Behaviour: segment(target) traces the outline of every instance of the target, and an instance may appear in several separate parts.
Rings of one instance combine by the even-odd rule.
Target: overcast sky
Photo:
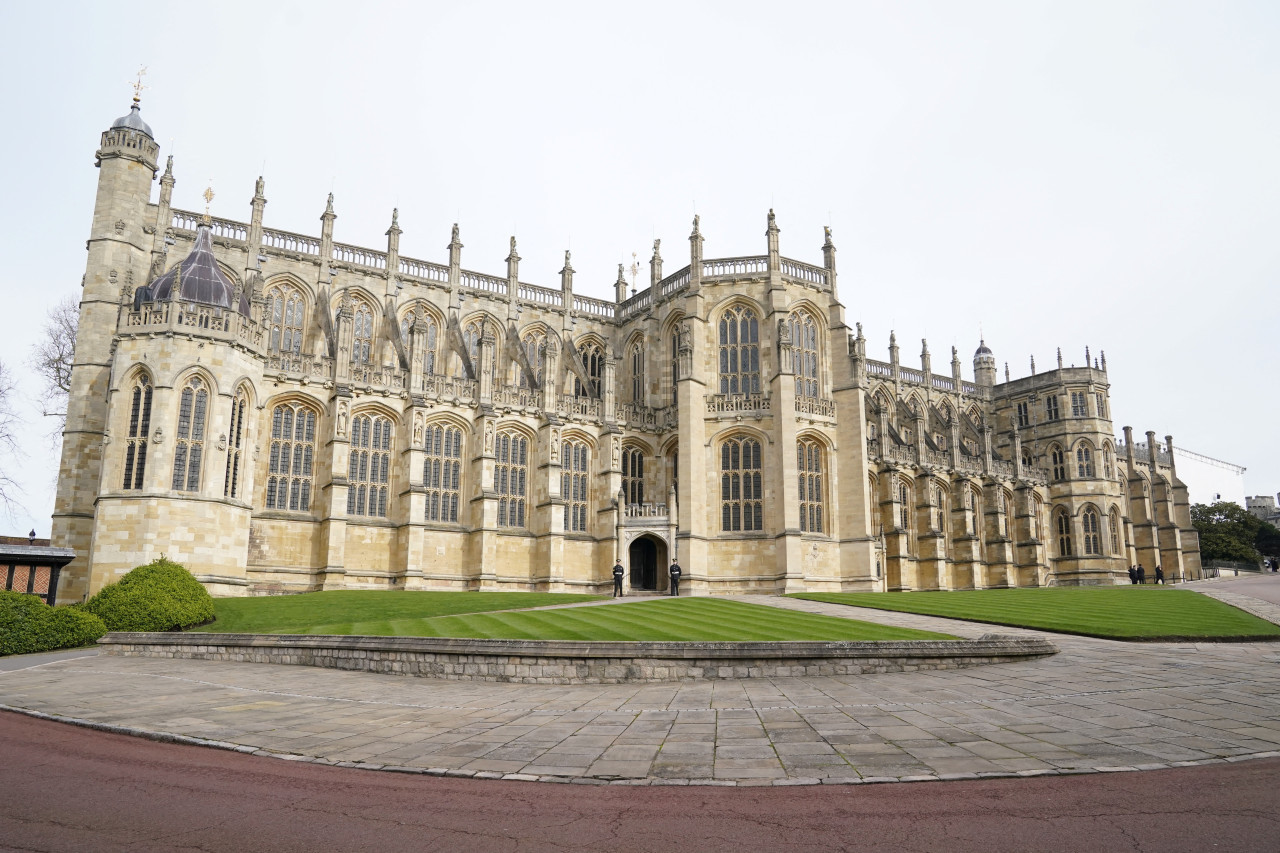
[[[661,238],[668,273],[687,263],[691,218],[700,213],[707,258],[764,253],[767,210],[777,211],[783,255],[820,264],[823,225],[832,226],[846,316],[864,324],[870,357],[886,359],[890,329],[896,330],[904,363],[915,364],[923,337],[942,373],[957,345],[968,378],[980,333],[1014,377],[1053,366],[1060,345],[1067,364],[1083,364],[1085,346],[1107,353],[1115,426],[1172,435],[1182,447],[1245,466],[1248,494],[1280,491],[1277,340],[1280,336],[1280,2],[936,3],[363,3],[299,2],[0,4],[0,74],[8,95],[9,130],[0,135],[1,221],[7,260],[0,272],[9,318],[0,358],[20,380],[23,459],[1,461],[23,489],[1,532],[49,531],[56,462],[24,363],[49,305],[79,291],[97,174],[92,161],[101,131],[128,109],[135,70],[148,66],[142,110],[165,154],[175,153],[175,207],[203,210],[202,191],[212,182],[214,215],[247,221],[255,177],[266,177],[267,226],[317,235],[327,193],[335,193],[336,240],[378,249],[397,206],[405,256],[445,262],[450,223],[460,223],[464,267],[503,275],[509,235],[518,236],[522,280],[555,287],[565,248],[572,248],[577,291],[610,299],[618,262],[647,261],[654,237]]]

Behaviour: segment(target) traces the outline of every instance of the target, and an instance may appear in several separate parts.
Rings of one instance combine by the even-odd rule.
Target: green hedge
[[[179,630],[208,622],[214,618],[214,601],[205,588],[182,566],[162,557],[149,564],[135,568],[117,582],[104,587],[84,604],[84,608],[99,617],[110,631],[146,632]]]
[[[0,655],[24,654],[89,645],[103,635],[107,630],[101,619],[76,607],[50,607],[40,598],[34,595],[9,591],[0,591]]]

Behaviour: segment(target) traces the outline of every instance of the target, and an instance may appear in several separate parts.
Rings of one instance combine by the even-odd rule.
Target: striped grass
[[[535,607],[598,597],[517,593],[431,593],[341,591],[294,596],[247,599],[218,599],[218,621],[197,630],[238,633],[256,633],[598,641],[684,641],[689,642],[903,640],[956,639],[948,635],[880,625],[842,618],[815,615],[718,598],[685,597],[547,610],[514,610],[518,607]],[[328,596],[309,606],[303,600],[309,596]],[[417,595],[417,603],[399,600]],[[234,605],[224,612],[224,602]]]
[[[1056,588],[876,593],[799,593],[791,597],[861,607],[963,619],[978,622],[1121,640],[1197,640],[1240,641],[1280,639],[1280,627],[1215,599],[1190,591],[1157,586],[1125,586],[1093,588]]]
[[[215,622],[193,629],[200,632],[302,634],[365,634],[354,626],[368,623],[415,620],[458,614],[517,609],[600,600],[602,596],[582,594],[504,592],[467,592],[344,590],[277,596],[215,599]],[[318,625],[326,626],[325,632],[315,630]]]

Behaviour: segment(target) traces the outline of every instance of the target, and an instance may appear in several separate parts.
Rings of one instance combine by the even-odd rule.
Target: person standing
[[[679,585],[682,574],[682,570],[678,563],[673,561],[669,569],[670,590],[669,595],[679,597]]]
[[[1155,569],[1155,583],[1157,584],[1164,585],[1165,580],[1161,565],[1157,565]]]
[[[1128,569],[1128,574],[1131,584],[1137,584],[1137,572],[1135,566],[1131,565]]]
[[[1137,569],[1137,581],[1139,585],[1145,585],[1145,569],[1143,566],[1139,565]]]
[[[623,597],[623,581],[625,570],[620,560],[615,563],[612,570],[612,574],[614,586],[613,591],[613,597]]]

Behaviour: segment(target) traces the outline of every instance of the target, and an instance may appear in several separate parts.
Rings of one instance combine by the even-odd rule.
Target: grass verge
[[[955,618],[978,622],[1121,640],[1168,641],[1255,641],[1280,639],[1280,627],[1222,602],[1194,592],[1163,587],[1120,586],[1097,588],[1051,588],[889,593],[799,593],[790,597],[861,607]]]
[[[950,635],[873,624],[849,619],[808,614],[723,599],[696,597],[655,599],[604,606],[532,611],[515,608],[593,599],[598,597],[524,593],[490,593],[337,591],[294,596],[245,599],[218,599],[218,620],[197,630],[204,632],[310,634],[600,641],[841,641],[952,640]]]

